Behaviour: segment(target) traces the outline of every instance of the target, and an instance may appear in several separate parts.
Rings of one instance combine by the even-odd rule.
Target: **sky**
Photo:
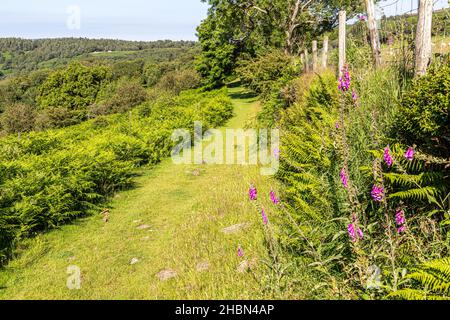
[[[0,7],[0,37],[44,38],[71,37],[106,38],[132,40],[156,40],[160,39],[183,40],[196,40],[196,28],[206,16],[207,10],[207,5],[199,0],[1,0]]]
[[[207,5],[199,0],[1,0],[0,11],[0,37],[44,38],[71,37],[106,38],[132,40],[156,40],[160,39],[183,40],[196,40],[196,26],[206,17]],[[418,0],[386,0],[379,3],[387,16],[401,14],[417,7]],[[435,0],[435,9],[448,7],[448,0]]]
[[[397,15],[414,10],[416,11],[418,7],[418,0],[384,0],[379,3],[379,5],[387,16]],[[433,8],[436,10],[449,7],[448,0],[433,0],[434,4]]]

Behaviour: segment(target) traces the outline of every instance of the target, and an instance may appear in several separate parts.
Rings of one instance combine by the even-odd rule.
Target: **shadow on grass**
[[[229,97],[233,99],[246,100],[253,99],[257,99],[258,95],[256,93],[249,91],[242,91],[244,92],[230,93],[229,92]]]

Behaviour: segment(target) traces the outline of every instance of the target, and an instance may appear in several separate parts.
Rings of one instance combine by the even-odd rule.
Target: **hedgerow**
[[[430,271],[421,263],[429,260],[446,258],[450,253],[449,230],[449,206],[448,151],[446,144],[448,113],[448,66],[431,70],[429,75],[418,79],[405,90],[396,74],[389,69],[370,71],[360,69],[344,70],[344,75],[337,84],[335,74],[323,71],[318,75],[307,74],[289,84],[285,110],[281,111],[274,124],[281,129],[280,168],[277,177],[283,184],[277,240],[283,249],[285,264],[277,267],[284,271],[276,276],[283,277],[283,289],[310,298],[409,298],[414,297],[433,298],[426,294],[430,281],[417,278]],[[420,270],[408,276],[408,271]]]

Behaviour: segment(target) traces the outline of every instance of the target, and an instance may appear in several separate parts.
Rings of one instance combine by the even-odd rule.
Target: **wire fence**
[[[418,0],[398,0],[378,7],[377,18],[377,24],[381,45],[381,55],[383,64],[400,66],[406,70],[414,67],[414,57],[416,33],[418,20]],[[362,60],[366,63],[372,59],[369,30],[366,16],[361,15],[355,19],[350,20],[347,26],[347,54],[348,58]],[[450,8],[433,9],[432,34],[432,48],[434,61],[448,61],[450,53]],[[336,65],[338,42],[338,34],[337,30],[328,35],[330,39],[329,46],[330,50],[329,57],[329,64]],[[308,60],[302,57],[308,70],[312,70],[313,64],[311,50],[310,48]],[[319,48],[318,54],[319,60],[319,66],[323,55],[323,47],[319,38]],[[386,16],[383,11],[388,7],[390,16]],[[408,2],[409,7],[407,11],[404,11]],[[355,58],[354,55],[360,55]]]

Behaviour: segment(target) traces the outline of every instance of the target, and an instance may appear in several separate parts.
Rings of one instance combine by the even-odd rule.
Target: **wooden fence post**
[[[301,65],[303,68],[302,72],[303,71],[305,70],[305,57],[304,53],[301,53],[300,56],[300,61]]]
[[[318,62],[318,44],[316,40],[315,40],[313,41],[312,42],[312,49],[313,62],[312,64],[314,73],[316,70],[317,72]]]
[[[308,49],[306,48],[304,49],[305,63],[305,71],[308,72],[309,70],[309,62]]]
[[[366,0],[366,6],[368,17],[368,24],[370,35],[370,40],[373,54],[373,58],[376,68],[381,67],[381,47],[379,35],[377,26],[376,21],[374,0]]]
[[[325,35],[323,43],[322,60],[322,66],[323,68],[327,68],[328,56],[329,38],[330,37],[326,36]]]
[[[343,68],[346,62],[346,11],[343,10],[339,12],[339,77],[340,75],[341,77]]]
[[[420,76],[425,74],[428,66],[430,62],[432,54],[431,35],[432,37],[432,22],[433,4],[433,0],[419,0],[419,11],[416,38],[415,63],[415,76]]]

